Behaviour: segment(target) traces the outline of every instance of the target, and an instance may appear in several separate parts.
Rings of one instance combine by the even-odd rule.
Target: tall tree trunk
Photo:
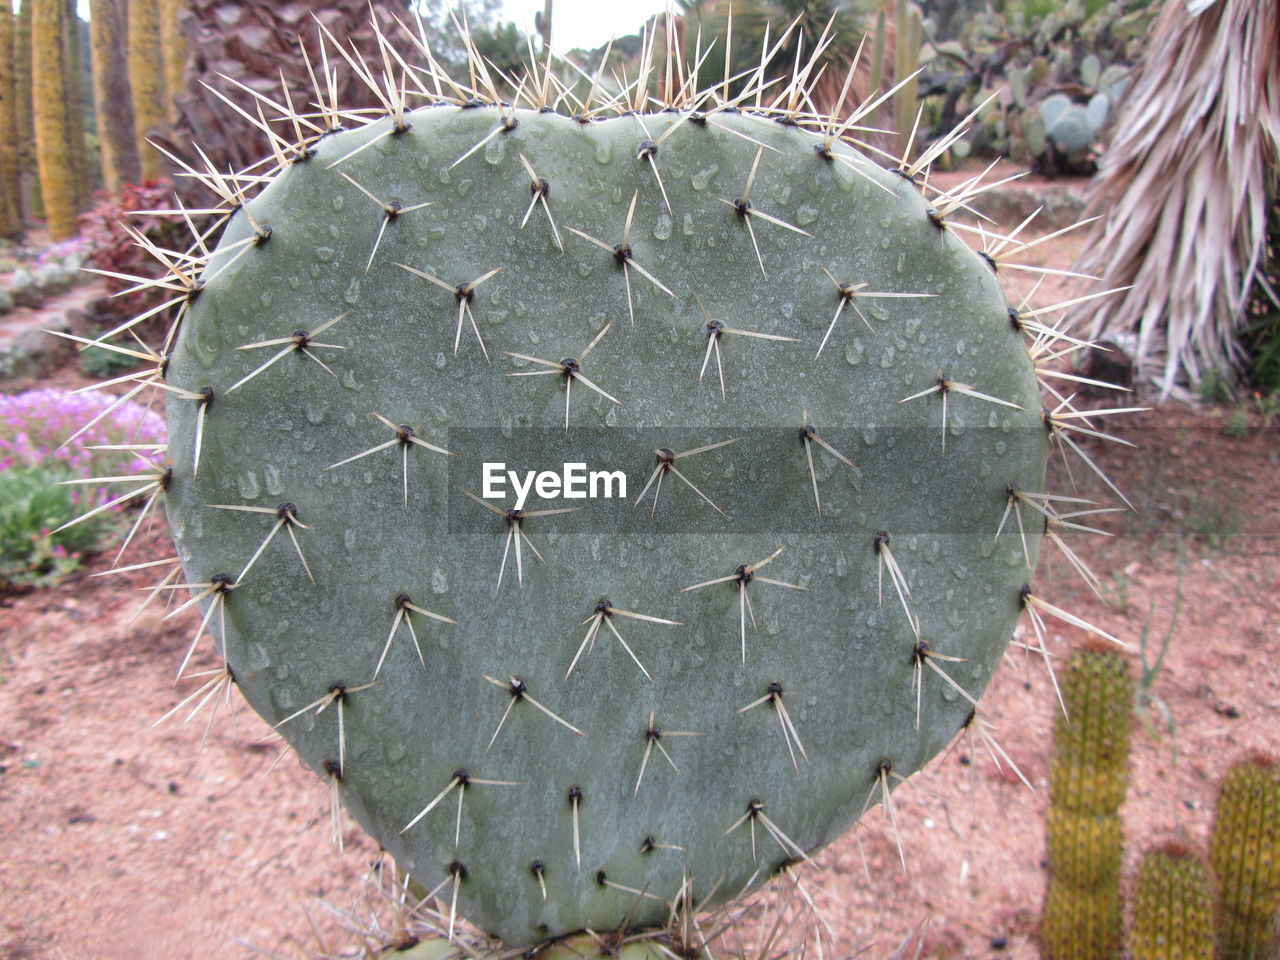
[[[162,155],[147,142],[148,137],[163,133],[167,128],[166,95],[160,32],[159,0],[128,0],[127,29],[128,42],[129,76],[134,98],[136,138],[144,180],[157,179],[165,174],[165,166]]]
[[[77,214],[87,209],[91,190],[91,179],[85,140],[85,122],[83,68],[81,41],[81,24],[76,7],[76,0],[64,0],[63,32],[66,55],[64,80],[66,101],[65,106],[68,153],[74,176],[74,207]]]
[[[0,0],[0,130],[16,131],[17,125],[15,41],[16,37],[16,19],[7,0]],[[21,236],[22,228],[19,176],[19,149],[16,137],[0,137],[0,237],[16,239]]]
[[[33,2],[24,2],[18,15],[17,34],[15,45],[15,101],[18,112],[16,134],[18,143],[20,188],[22,209],[25,216],[33,216],[37,208],[35,196],[38,184],[37,166],[34,147],[35,141],[33,103],[32,46]]]
[[[46,220],[51,238],[57,242],[75,236],[75,173],[69,153],[66,111],[66,48],[64,44],[65,10],[64,0],[24,0],[24,6],[29,2],[33,8],[32,37],[32,74],[34,81],[33,109],[35,122],[36,150]]]
[[[142,179],[138,148],[135,136],[135,119],[125,46],[126,32],[125,20],[126,0],[92,0],[90,25],[96,120],[105,189],[112,194],[118,194],[123,183],[138,183]]]
[[[552,34],[553,0],[545,0],[543,14],[541,22],[541,34],[544,50],[550,50]]]
[[[187,41],[180,24],[180,15],[185,5],[185,0],[159,0],[160,32],[167,94],[165,98],[166,115],[170,125],[177,121],[179,114],[175,99],[186,87],[185,76],[188,54]]]

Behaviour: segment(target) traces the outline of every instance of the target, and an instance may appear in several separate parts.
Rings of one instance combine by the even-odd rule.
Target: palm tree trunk
[[[134,113],[125,47],[125,0],[91,0],[91,40],[96,120],[105,188],[112,194],[118,194],[123,183],[138,183],[141,179],[141,169],[135,131]]]
[[[25,0],[32,5],[32,73],[34,81],[33,109],[35,122],[36,151],[46,218],[51,239],[57,241],[75,236],[75,176],[67,136],[66,83],[66,49],[64,44],[65,10],[64,0]]]
[[[33,105],[32,44],[33,3],[23,3],[18,15],[17,34],[15,41],[15,103],[17,110],[16,136],[18,141],[20,194],[22,210],[26,216],[33,216],[37,208],[36,195],[38,184],[37,165],[34,148],[35,140]]]
[[[91,189],[91,180],[85,138],[85,113],[83,75],[83,61],[81,45],[81,24],[76,7],[76,0],[64,0],[63,34],[66,53],[66,69],[64,74],[68,153],[74,176],[74,208],[77,214],[88,208]]]
[[[18,142],[14,137],[2,137],[0,141],[0,237],[14,240],[22,234]],[[15,41],[16,37],[16,19],[9,5],[0,0],[0,130],[16,130],[17,125]]]
[[[129,76],[134,98],[136,140],[144,179],[155,179],[164,175],[165,171],[162,155],[147,142],[148,137],[162,132],[167,128],[166,95],[160,32],[159,0],[128,0],[127,29],[128,42]]]
[[[185,0],[159,0],[160,31],[167,93],[165,99],[166,113],[170,124],[175,123],[179,116],[175,97],[186,88],[185,77],[188,53],[187,42],[180,25],[180,15],[185,5]]]

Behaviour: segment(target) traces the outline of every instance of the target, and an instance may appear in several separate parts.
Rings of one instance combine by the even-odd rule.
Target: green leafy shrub
[[[140,360],[102,347],[90,346],[83,350],[80,356],[80,367],[86,375],[102,380],[110,379],[140,366]],[[108,343],[128,347],[128,343],[122,343],[117,337],[105,341]],[[93,336],[98,336],[102,331],[97,331]]]
[[[59,484],[71,477],[67,472],[43,468],[20,468],[0,472],[0,590],[22,585],[47,585],[80,568],[83,553],[94,548],[106,525],[102,514],[60,532],[52,532],[81,512],[84,494],[76,488]]]

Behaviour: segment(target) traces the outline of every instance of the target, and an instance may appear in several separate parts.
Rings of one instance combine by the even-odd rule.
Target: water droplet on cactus
[[[502,163],[505,157],[506,147],[506,137],[500,135],[489,140],[483,151],[485,161],[492,165],[498,165]]]
[[[693,189],[699,191],[704,191],[707,187],[711,179],[716,176],[720,169],[718,164],[713,164],[708,167],[700,170],[693,174],[690,178],[690,183]]]
[[[270,664],[270,656],[264,644],[258,642],[254,642],[247,645],[244,664],[251,670],[261,670],[267,668]]]
[[[661,213],[656,219],[652,228],[652,235],[659,240],[666,240],[671,236],[673,228],[673,222],[671,217],[665,213]]]
[[[195,335],[196,350],[194,351],[197,361],[206,369],[211,368],[216,362],[222,346],[222,339],[213,328],[201,328]]]
[[[329,263],[334,259],[335,253],[334,247],[322,246],[316,249],[315,254],[316,259],[322,263]]]
[[[304,405],[304,411],[309,423],[316,425],[323,423],[327,415],[327,406],[322,402],[312,398],[308,398]]]
[[[238,489],[242,498],[246,500],[256,499],[261,494],[261,487],[256,472],[246,469],[237,474],[236,479]]]
[[[281,476],[280,470],[277,466],[270,464],[266,464],[263,468],[263,481],[268,494],[272,496],[278,496],[282,494],[284,487]]]

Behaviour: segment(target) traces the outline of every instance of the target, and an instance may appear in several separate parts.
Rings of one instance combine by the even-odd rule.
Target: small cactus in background
[[[1274,960],[1280,950],[1280,763],[1272,757],[1258,755],[1235,764],[1226,774],[1219,797],[1210,846],[1210,859],[1218,886],[1219,960]]]
[[[1047,833],[1049,876],[1041,939],[1046,960],[1107,960],[1119,956],[1122,945],[1120,874],[1123,835],[1119,809],[1126,795],[1134,693],[1132,677],[1124,656],[1096,642],[1075,651],[1059,675],[1064,710],[1055,723]]]
[[[901,86],[893,101],[893,107],[895,128],[898,132],[898,154],[907,156],[913,147],[911,140],[917,129],[917,113],[920,108],[918,100],[918,80],[916,76],[919,69],[922,38],[922,13],[917,4],[908,0],[896,0],[894,7],[895,17],[895,59],[893,80],[895,87]],[[877,39],[877,51],[881,47]]]
[[[935,11],[924,22],[924,34],[931,42],[924,55],[933,90],[945,89],[945,103],[961,111],[994,95],[1000,98],[1001,109],[989,111],[958,153],[1003,154],[1046,173],[1092,173],[1104,123],[1126,88],[1129,66],[1139,52],[1156,8],[1142,0],[1120,0],[1087,10],[1081,4],[1066,5],[1044,16],[1028,17],[1016,8],[1001,6],[960,19],[939,18]],[[954,34],[960,23],[964,26],[962,38]]]
[[[1064,517],[1043,481],[1051,445],[1068,448],[1080,414],[1059,398],[1042,410],[1039,382],[1063,345],[1040,317],[1008,306],[1000,281],[1021,247],[1006,239],[975,253],[957,216],[983,188],[926,194],[921,176],[947,143],[885,171],[845,136],[869,108],[844,121],[802,112],[821,50],[778,92],[759,82],[731,101],[681,76],[654,113],[652,36],[635,81],[607,97],[598,74],[583,101],[554,102],[555,77],[536,67],[507,104],[477,58],[467,87],[429,66],[398,84],[381,65],[366,77],[385,111],[353,130],[327,94],[328,68],[308,116],[257,94],[286,124],[267,126],[275,167],[243,178],[188,167],[220,199],[225,230],[211,253],[200,236],[183,255],[153,247],[178,316],[136,381],[168,392],[169,441],[126,496],[165,505],[178,552],[165,566],[205,611],[179,674],[208,631],[224,667],[208,684],[235,685],[402,867],[455,914],[515,946],[586,930],[649,930],[795,871],[875,803],[892,815],[892,791],[965,728],[1021,614],[1045,647],[1044,616],[1080,622],[1029,587],[1045,525]],[[530,502],[489,493],[486,462],[525,468],[582,460],[632,478],[623,507],[564,499],[540,481]],[[1113,757],[1092,739],[1054,793],[1070,816],[1106,820],[1079,791],[1105,786],[1118,806]],[[1118,682],[1102,657],[1097,692],[1088,666],[1068,677],[1068,706],[1085,716]]]
[[[1208,871],[1198,858],[1180,844],[1170,843],[1146,853],[1142,859],[1134,892],[1133,926],[1130,935],[1130,954],[1134,960],[1214,960],[1213,899]]]

